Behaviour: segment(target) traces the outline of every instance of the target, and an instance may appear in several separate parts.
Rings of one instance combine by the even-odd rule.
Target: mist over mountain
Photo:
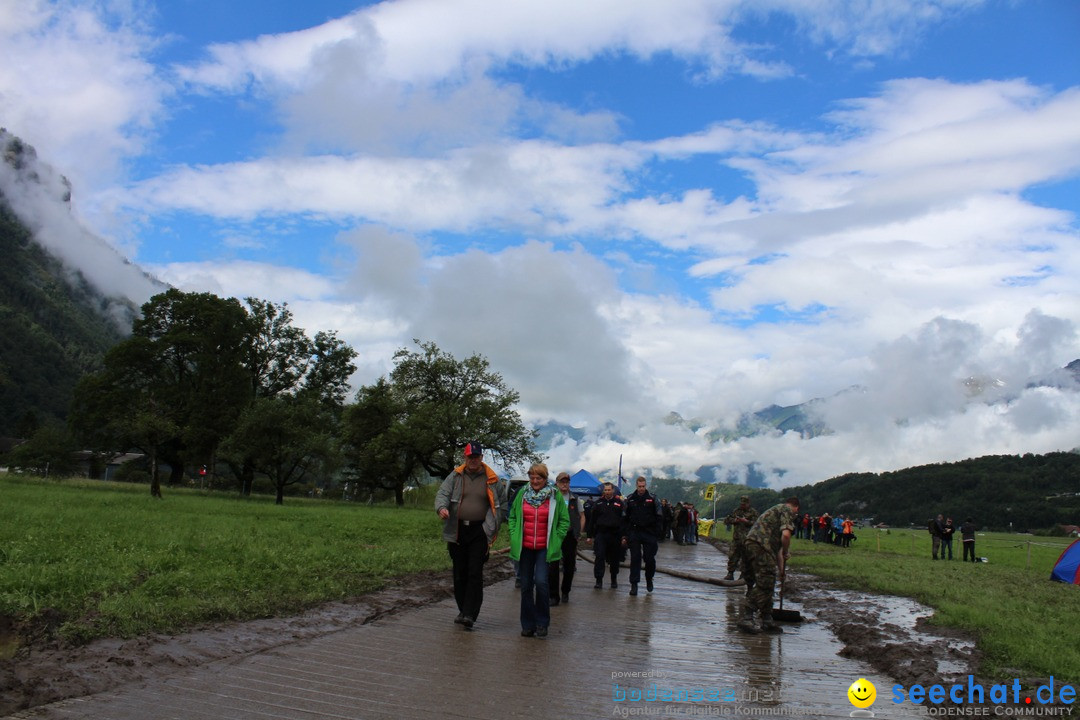
[[[848,428],[837,429],[829,424],[829,415],[836,412],[836,406],[865,401],[875,392],[868,387],[853,386],[840,391],[829,398],[817,398],[792,406],[771,405],[726,421],[699,417],[687,418],[672,410],[658,423],[671,431],[668,442],[681,440],[687,447],[703,446],[719,458],[738,448],[760,448],[760,454],[737,452],[738,461],[704,463],[688,469],[686,465],[675,463],[648,468],[633,468],[628,457],[622,475],[642,473],[652,477],[681,477],[707,483],[728,483],[756,488],[776,488],[790,485],[788,468],[769,451],[780,443],[788,446],[835,436]],[[1024,379],[1008,381],[992,376],[971,376],[954,380],[952,390],[979,408],[1002,414],[1025,410],[1025,393],[1067,393],[1073,403],[1080,397],[1080,358],[1062,367]],[[557,457],[571,448],[605,446],[613,460],[617,460],[628,437],[634,434],[610,421],[597,431],[551,421],[538,427],[537,446],[544,452]],[[618,465],[608,460],[585,468],[614,479]],[[899,417],[891,421],[899,429],[914,423],[909,418]],[[921,393],[920,388],[912,388],[911,393]],[[1080,447],[1079,438],[1074,445],[1068,449]]]
[[[97,369],[105,352],[129,332],[140,303],[167,287],[128,262],[108,244],[79,225],[70,212],[71,187],[64,177],[38,159],[35,150],[0,128],[0,265],[0,409],[0,434],[25,436],[44,423],[64,420],[74,387],[81,375]]]

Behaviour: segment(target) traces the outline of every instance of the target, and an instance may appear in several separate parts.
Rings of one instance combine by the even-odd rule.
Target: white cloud
[[[0,119],[9,130],[37,148],[82,189],[116,180],[127,160],[143,152],[161,114],[168,90],[147,58],[154,44],[132,14],[123,10],[122,4],[86,5],[76,2],[36,0],[1,0],[0,5]]]

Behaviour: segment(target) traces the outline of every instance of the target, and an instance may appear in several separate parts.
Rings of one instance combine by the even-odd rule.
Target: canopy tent
[[[603,483],[596,476],[584,469],[581,469],[570,477],[570,492],[580,495],[590,495],[597,496],[602,495],[603,489]]]
[[[1080,585],[1080,540],[1076,540],[1065,549],[1053,567],[1051,574],[1051,580]]]

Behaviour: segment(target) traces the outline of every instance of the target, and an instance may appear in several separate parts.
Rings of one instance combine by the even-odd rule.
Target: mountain
[[[33,149],[6,131],[0,131],[0,267],[0,435],[25,437],[39,425],[65,419],[74,386],[83,374],[98,369],[105,352],[129,332],[139,304],[166,287],[123,259],[110,246],[77,224],[70,212],[71,185],[51,167],[39,161]],[[134,293],[105,289],[115,280]],[[66,245],[72,249],[66,257],[56,250]],[[84,272],[82,266],[93,266],[93,273]]]
[[[737,505],[741,495],[748,494],[754,507],[760,511],[793,495],[800,499],[802,511],[815,515],[827,512],[834,516],[840,514],[897,527],[924,527],[928,519],[940,513],[960,523],[969,516],[981,530],[1022,531],[1050,528],[1060,524],[1080,524],[1080,454],[1059,452],[1042,455],[987,456],[950,463],[931,464],[883,473],[851,473],[828,479],[816,484],[790,487],[778,491],[722,482],[716,486],[718,516],[723,517]],[[701,498],[699,484],[696,492],[689,490],[686,498]],[[709,513],[709,503],[698,501],[698,507]]]

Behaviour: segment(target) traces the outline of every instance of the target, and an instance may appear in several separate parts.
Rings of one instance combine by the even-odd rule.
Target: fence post
[[[877,552],[881,553],[880,552],[880,536],[881,532],[879,528],[877,531],[876,529],[876,534]]]
[[[1031,541],[1027,541],[1027,552],[1026,565],[1025,569],[1028,570],[1030,569],[1030,563],[1031,545]]]

